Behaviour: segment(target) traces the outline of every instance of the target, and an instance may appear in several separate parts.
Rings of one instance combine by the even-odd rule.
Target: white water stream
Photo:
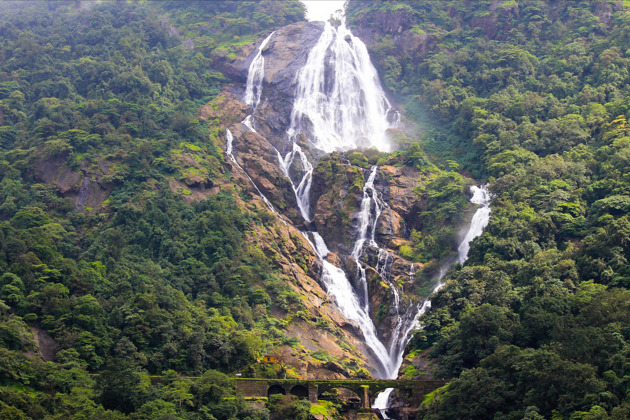
[[[285,175],[291,182],[296,198],[297,204],[301,214],[305,221],[311,222],[310,207],[310,191],[312,183],[312,177],[313,167],[301,147],[294,141],[291,150],[283,159],[279,151],[278,154],[279,165]],[[301,173],[296,175],[300,180],[297,185],[293,180],[292,173],[292,169],[297,162],[297,158],[301,167]]]
[[[479,187],[475,186],[471,187],[471,191],[473,195],[470,201],[480,207],[473,216],[469,230],[458,248],[458,263],[462,264],[466,261],[470,247],[470,242],[482,233],[488,223],[491,210],[490,205],[491,198],[486,185],[483,185]]]
[[[365,309],[369,310],[369,302],[368,287],[365,268],[361,265],[361,259],[364,246],[367,240],[369,246],[378,247],[374,238],[377,221],[382,211],[383,207],[388,206],[378,196],[378,194],[374,187],[374,182],[379,168],[375,165],[371,170],[370,175],[364,185],[360,211],[358,217],[359,225],[356,239],[351,256],[355,260],[357,267],[357,271],[360,276],[359,280],[362,290],[362,299]]]
[[[263,41],[257,50],[257,52],[249,67],[246,88],[246,92],[243,101],[254,110],[260,104],[264,74],[264,59],[262,52],[275,32],[271,32]],[[253,180],[241,165],[237,161],[233,153],[233,144],[234,138],[232,132],[226,128],[226,153],[231,161],[242,171],[254,187],[269,209],[273,213],[278,214],[272,204],[262,192]],[[252,114],[249,114],[241,123],[247,127],[252,131],[256,132]],[[282,217],[279,218],[285,225],[286,223]]]
[[[391,147],[386,131],[398,121],[398,114],[387,99],[381,87],[377,72],[372,64],[365,44],[346,27],[343,15],[337,13],[338,27],[333,26],[330,21],[326,21],[324,30],[318,41],[309,54],[306,65],[297,73],[297,90],[291,119],[290,138],[305,133],[313,145],[327,153],[355,148],[364,148],[375,147],[382,151],[390,151]]]
[[[362,305],[357,296],[344,271],[327,261],[326,256],[330,253],[322,237],[316,232],[308,232],[313,236],[315,243],[314,248],[322,262],[322,273],[321,280],[325,287],[327,292],[333,299],[337,306],[348,320],[355,323],[360,329],[364,337],[366,343],[373,352],[377,360],[382,365],[376,367],[379,372],[387,372],[392,369],[389,360],[389,354],[386,348],[379,339],[373,322],[369,315],[369,312],[366,306]]]
[[[262,53],[275,32],[271,32],[263,41],[257,50],[257,52],[250,65],[248,73],[245,95],[243,101],[254,110],[256,109],[260,102],[262,93],[262,84],[264,76],[264,66],[265,60]]]
[[[398,113],[392,108],[381,87],[377,73],[371,62],[365,45],[346,28],[343,15],[337,14],[340,24],[336,27],[327,21],[318,41],[309,54],[305,66],[296,74],[297,86],[288,137],[293,147],[284,158],[279,156],[280,167],[292,182],[300,211],[306,221],[311,221],[310,194],[313,168],[306,155],[296,142],[303,132],[313,146],[327,153],[337,150],[342,151],[354,148],[376,147],[385,152],[391,148],[386,131],[398,122]],[[395,375],[395,358],[390,354],[393,346],[388,346],[379,339],[375,326],[369,315],[370,309],[366,271],[362,261],[364,248],[368,246],[381,251],[374,239],[376,224],[383,208],[387,206],[379,197],[374,184],[379,169],[374,166],[365,183],[358,219],[357,238],[352,251],[359,275],[358,283],[362,290],[358,293],[353,288],[344,271],[326,261],[327,246],[317,232],[312,232],[323,265],[322,282],[344,315],[358,325],[368,345],[376,358],[375,375],[384,378]],[[398,290],[387,280],[396,295],[396,307],[398,311]]]
[[[482,234],[484,229],[488,224],[491,210],[490,208],[491,196],[485,184],[479,187],[475,186],[471,187],[472,196],[470,201],[479,206],[474,214],[469,228],[458,248],[458,257],[455,262],[462,264],[466,261],[471,242],[478,236]],[[379,394],[376,398],[372,407],[381,410],[382,418],[389,419],[385,411],[389,406],[389,400],[393,389],[389,388]],[[420,317],[431,306],[431,302],[427,299],[422,305],[414,318],[413,324],[406,333],[405,344],[409,341],[412,330],[420,326],[418,321]],[[446,273],[448,266],[442,266],[440,270],[438,281],[432,292],[435,293],[443,286],[442,279]],[[396,368],[396,375],[402,363],[402,353],[405,351],[403,346]]]

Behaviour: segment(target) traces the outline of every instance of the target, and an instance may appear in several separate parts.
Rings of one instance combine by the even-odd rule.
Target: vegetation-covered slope
[[[296,2],[149,2],[18,2],[0,4],[0,383],[0,418],[126,418],[126,413],[135,412],[133,418],[157,418],[195,412],[195,418],[266,418],[266,411],[251,409],[238,401],[224,402],[222,396],[231,393],[224,374],[246,366],[272,345],[295,342],[282,332],[287,323],[266,313],[272,304],[281,311],[304,309],[296,292],[250,239],[270,221],[268,212],[249,202],[247,190],[233,188],[219,147],[224,138],[213,121],[199,120],[196,110],[218,94],[225,79],[217,65],[263,31],[303,19],[303,6]],[[151,384],[148,374],[168,374],[161,384]],[[177,378],[174,373],[205,376],[195,381]],[[220,183],[223,192],[203,195]],[[39,349],[45,361],[31,355]]]
[[[337,367],[365,375],[360,362],[342,352],[355,346],[332,315],[300,297],[300,281],[313,274],[313,256],[298,231],[280,224],[222,154],[224,128],[239,114],[224,94],[218,97],[228,78],[229,64],[265,32],[303,19],[303,6],[296,2],[21,2],[0,5],[0,418],[216,418],[267,419],[268,411],[252,408],[233,396],[226,374],[246,369],[264,352],[279,345],[292,348],[300,361],[333,359],[329,353],[307,351],[294,336],[320,330],[342,350]],[[421,406],[420,418],[628,418],[630,319],[630,162],[629,59],[630,17],[617,1],[421,1],[351,2],[348,20],[369,44],[388,88],[427,133],[423,146],[446,170],[437,169],[417,145],[387,156],[369,151],[322,159],[316,169],[326,192],[338,193],[334,167],[360,173],[356,167],[385,166],[392,179],[400,167],[413,167],[424,183],[417,190],[423,204],[406,241],[394,243],[402,257],[418,263],[428,263],[452,250],[454,226],[460,220],[467,181],[457,171],[490,181],[495,198],[490,226],[472,246],[468,263],[451,271],[449,283],[432,298],[432,306],[412,344],[412,356],[429,351],[435,375],[454,379]],[[307,405],[286,400],[270,407],[292,418],[308,418]],[[355,205],[349,198],[336,210],[342,223]],[[329,308],[318,284],[305,284]],[[258,374],[278,374],[274,369],[251,365]],[[374,306],[375,318],[386,316],[386,304]],[[357,196],[361,187],[360,176],[350,187]]]
[[[371,48],[379,63],[387,87],[408,100],[408,116],[437,118],[448,129],[440,130],[427,126],[427,149],[460,162],[463,168],[489,180],[494,197],[491,221],[483,235],[473,243],[468,262],[450,273],[451,281],[432,298],[432,308],[423,319],[426,328],[414,337],[415,353],[430,347],[437,376],[455,378],[436,400],[430,398],[422,405],[421,418],[502,418],[628,418],[630,322],[630,217],[629,56],[630,16],[618,2],[469,1],[420,2],[350,2],[349,14],[354,25],[373,41]]]

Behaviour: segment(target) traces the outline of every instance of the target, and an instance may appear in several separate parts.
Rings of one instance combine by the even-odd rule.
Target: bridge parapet
[[[361,399],[364,408],[369,408],[371,399],[379,392],[388,388],[393,388],[407,391],[413,403],[419,405],[425,395],[442,386],[447,382],[440,380],[422,380],[418,381],[402,380],[322,380],[314,379],[310,380],[294,379],[261,379],[237,378],[236,383],[236,391],[245,397],[254,398],[261,398],[268,397],[270,393],[293,394],[306,397],[313,403],[318,401],[319,395],[334,388],[346,388],[356,393]]]

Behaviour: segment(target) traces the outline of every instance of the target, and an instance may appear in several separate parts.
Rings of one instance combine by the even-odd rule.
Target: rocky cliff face
[[[264,88],[263,100],[253,114],[256,124],[256,130],[280,151],[285,152],[287,147],[286,138],[286,132],[289,126],[291,113],[296,85],[296,74],[306,63],[310,50],[319,38],[323,30],[324,22],[299,22],[284,27],[276,31],[264,50],[262,54],[265,59]],[[255,54],[256,48],[260,45],[261,39],[255,48],[244,50],[252,52],[247,56],[243,56],[240,61],[233,63],[233,68],[229,73],[238,75],[237,83],[232,90],[241,98],[244,94],[244,89],[249,67]]]
[[[367,374],[369,366],[361,355],[369,354],[357,326],[349,322],[334,304],[318,281],[321,273],[321,264],[309,241],[300,232],[303,228],[291,186],[278,166],[276,149],[266,138],[250,130],[240,122],[246,115],[247,107],[229,92],[225,92],[210,103],[200,109],[199,118],[206,121],[218,134],[211,139],[221,148],[225,148],[225,129],[229,128],[234,136],[234,157],[243,170],[226,158],[221,164],[223,176],[215,179],[213,189],[203,192],[198,185],[187,186],[192,192],[184,197],[190,200],[201,199],[221,191],[237,192],[237,204],[244,212],[265,215],[265,226],[253,225],[245,238],[251,247],[259,249],[267,260],[271,263],[272,273],[279,276],[302,298],[297,304],[301,309],[296,311],[278,306],[271,307],[272,314],[279,319],[286,335],[297,340],[297,344],[283,344],[274,350],[291,369],[292,374],[303,377],[333,379]],[[316,351],[323,351],[340,363],[326,363],[311,356]],[[253,184],[267,197],[279,214],[272,214]]]
[[[34,170],[36,178],[47,184],[53,185],[59,189],[60,194],[70,201],[78,211],[84,211],[88,212],[100,206],[109,196],[113,187],[112,181],[107,179],[107,175],[112,173],[112,162],[108,162],[103,159],[99,160],[98,165],[89,166],[85,163],[74,169],[68,167],[66,156],[54,156],[36,160],[34,164]]]
[[[320,284],[321,266],[310,244],[300,231],[317,231],[325,240],[331,251],[326,260],[344,270],[357,290],[361,287],[358,283],[360,277],[356,260],[351,255],[356,241],[363,190],[369,171],[367,167],[354,166],[340,153],[326,155],[311,146],[304,136],[298,141],[314,166],[310,196],[312,222],[304,222],[298,208],[292,184],[279,166],[279,156],[285,154],[289,145],[287,134],[296,86],[296,72],[305,65],[310,50],[322,33],[323,24],[302,22],[278,29],[262,52],[265,62],[262,100],[255,110],[249,109],[242,101],[247,71],[258,47],[243,49],[243,56],[232,61],[226,73],[233,76],[235,83],[218,98],[200,110],[200,117],[220,127],[214,141],[217,146],[225,148],[225,139],[222,135],[227,127],[233,135],[232,150],[237,166],[226,158],[222,165],[231,182],[215,186],[219,189],[233,188],[247,193],[247,200],[242,202],[243,207],[255,206],[266,212],[260,191],[279,214],[270,214],[268,230],[254,230],[248,237],[253,246],[259,247],[291,283],[299,294],[306,309],[298,316],[278,310],[277,316],[292,320],[287,327],[288,334],[297,338],[306,351],[323,350],[348,366],[361,367],[370,351],[366,348],[359,328],[344,318]],[[402,309],[416,307],[418,298],[406,293],[417,288],[416,275],[422,268],[422,264],[414,264],[396,254],[400,245],[408,243],[408,236],[421,205],[419,196],[413,191],[421,175],[412,168],[382,166],[373,184],[386,205],[378,219],[375,237],[381,248],[365,246],[359,257],[365,271],[370,300],[368,309],[383,342],[388,342],[396,324],[395,307],[400,296]],[[338,368],[331,370],[286,346],[282,352],[303,375],[341,375]],[[242,122],[251,113],[255,131]],[[302,167],[293,167],[290,174],[303,174]]]

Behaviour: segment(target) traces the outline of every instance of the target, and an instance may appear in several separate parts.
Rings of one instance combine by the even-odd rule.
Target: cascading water
[[[391,147],[385,132],[398,120],[398,113],[392,108],[381,87],[377,73],[371,62],[365,44],[351,33],[345,24],[345,18],[341,15],[336,15],[339,24],[336,28],[330,21],[326,22],[324,30],[318,41],[309,54],[306,65],[298,72],[296,96],[291,118],[290,138],[305,133],[314,146],[328,153],[356,148],[376,147],[382,151],[389,151]]]
[[[295,102],[292,110],[290,127],[287,132],[291,147],[284,157],[278,152],[279,165],[292,184],[300,212],[306,221],[311,221],[310,197],[313,168],[302,148],[297,142],[302,132],[315,148],[328,152],[359,147],[375,147],[386,152],[391,148],[385,131],[398,123],[399,115],[391,106],[380,85],[377,73],[371,63],[365,45],[350,33],[343,22],[336,28],[328,21],[320,38],[309,54],[306,65],[298,72]],[[323,267],[322,282],[345,316],[358,324],[377,361],[375,375],[386,379],[397,373],[390,352],[394,344],[388,347],[379,340],[375,327],[369,315],[369,298],[365,269],[361,262],[362,252],[366,245],[381,251],[374,239],[376,224],[383,208],[387,206],[379,197],[373,185],[378,172],[378,167],[373,167],[365,184],[358,220],[359,227],[352,255],[356,262],[362,290],[360,299],[354,290],[344,272],[324,259],[328,251],[323,239],[316,232],[312,232]],[[395,295],[398,309],[398,292],[390,282]]]
[[[301,214],[305,221],[311,222],[310,209],[310,190],[312,183],[312,177],[313,167],[303,150],[295,141],[292,145],[292,149],[283,159],[279,151],[278,154],[279,165],[285,175],[291,182]],[[296,162],[296,158],[300,160],[302,171],[302,176],[297,186],[295,184],[291,173],[291,169]]]
[[[472,196],[470,201],[479,206],[472,218],[470,227],[463,239],[458,248],[458,258],[456,262],[462,264],[466,261],[471,242],[478,236],[482,234],[484,229],[488,224],[491,210],[490,208],[491,196],[487,188],[487,184],[479,187],[475,186],[471,187]],[[380,409],[383,418],[388,419],[385,411],[389,406],[389,400],[393,389],[389,388],[378,395],[372,408]],[[406,344],[410,338],[411,331],[419,326],[418,318],[431,306],[431,302],[427,299],[422,305],[416,315],[412,324],[405,334],[404,343]],[[444,266],[440,268],[438,281],[432,292],[436,292],[443,286],[442,279],[445,274],[448,267]],[[402,364],[402,351],[399,358],[396,362],[396,373]]]
[[[313,167],[298,140],[302,132],[311,145],[327,153],[355,148],[375,147],[383,151],[391,150],[386,131],[400,122],[400,115],[392,108],[381,87],[376,71],[372,65],[365,45],[346,28],[343,16],[338,15],[338,26],[327,22],[318,41],[309,54],[305,65],[296,76],[296,94],[288,131],[289,150],[284,156],[278,151],[279,166],[291,182],[301,214],[306,221],[311,222],[310,195]],[[346,318],[358,325],[375,359],[375,376],[382,378],[395,378],[402,361],[403,352],[412,332],[418,325],[418,316],[431,305],[427,300],[422,306],[403,304],[400,292],[390,275],[394,257],[390,252],[380,247],[375,239],[376,226],[382,210],[388,206],[380,197],[374,185],[378,175],[378,168],[373,166],[365,183],[360,210],[357,215],[357,237],[351,254],[357,265],[358,283],[362,290],[358,293],[353,288],[344,271],[325,260],[329,250],[322,237],[316,232],[303,232],[322,262],[322,283]],[[394,327],[387,345],[380,340],[373,322],[369,315],[369,298],[364,257],[377,252],[376,272],[390,287],[393,303]],[[264,59],[262,52],[271,38],[272,33],[261,43],[250,66],[244,102],[255,110],[261,100],[264,71]],[[389,394],[382,393],[374,406],[386,407]],[[242,123],[255,132],[255,120],[250,114]],[[226,147],[233,162],[231,140]],[[415,270],[412,264],[408,275],[413,279]]]
[[[226,129],[226,153],[231,161],[243,172],[250,182],[254,187],[269,209],[272,213],[279,214],[275,209],[271,203],[261,191],[252,179],[236,160],[233,154],[233,142],[234,138],[232,132],[228,129]],[[279,219],[284,223],[286,223],[283,219]]]
[[[301,214],[306,221],[311,220],[309,199],[313,168],[306,155],[297,142],[302,132],[314,147],[328,153],[356,148],[375,147],[383,151],[389,151],[391,147],[386,132],[400,121],[400,115],[392,108],[381,87],[377,73],[370,60],[365,44],[348,30],[343,15],[337,15],[338,26],[327,22],[318,41],[309,54],[305,65],[296,76],[297,87],[288,136],[292,148],[284,157],[278,152],[279,165],[292,184]],[[393,257],[385,250],[380,248],[375,240],[376,225],[381,212],[387,205],[380,198],[374,184],[379,169],[375,165],[371,170],[364,187],[358,219],[358,232],[352,255],[357,264],[358,282],[361,286],[361,299],[355,292],[343,271],[324,260],[328,250],[322,238],[316,232],[312,232],[323,267],[322,281],[344,315],[359,324],[367,345],[371,348],[378,363],[375,375],[382,378],[391,378],[396,376],[403,349],[412,328],[416,308],[409,307],[401,314],[400,295],[398,290],[389,278],[390,264],[385,261]],[[366,271],[362,261],[363,253],[367,247],[377,250],[379,257],[379,275],[389,284],[392,291],[397,322],[388,347],[379,340],[373,323],[369,316],[369,299]]]
[[[261,98],[264,73],[264,59],[262,52],[275,32],[271,32],[263,41],[257,50],[257,53],[249,66],[246,88],[246,92],[243,100],[248,106],[252,107],[252,113],[260,103]],[[273,213],[278,214],[272,204],[266,197],[247,173],[236,160],[233,154],[233,142],[234,138],[232,132],[226,128],[226,153],[231,161],[240,169],[241,169],[250,182],[254,187],[269,209]],[[253,115],[249,114],[241,123],[252,131],[257,132],[254,128]],[[281,218],[279,219],[286,224],[286,222]]]
[[[234,140],[232,132],[228,129],[226,129],[226,153],[232,162],[238,166],[240,169],[240,165],[237,162],[233,154],[233,140]]]
[[[363,290],[363,306],[365,311],[369,311],[369,298],[367,290],[367,284],[366,271],[362,263],[362,255],[366,248],[370,248],[378,252],[376,271],[383,281],[387,283],[393,296],[392,309],[392,314],[395,318],[394,329],[391,334],[385,361],[380,362],[389,368],[385,371],[376,373],[382,379],[394,379],[402,362],[402,355],[411,332],[417,325],[417,319],[416,314],[418,309],[416,305],[402,305],[400,292],[390,277],[392,265],[394,259],[392,254],[379,246],[375,239],[378,220],[384,208],[389,206],[381,199],[374,184],[378,173],[378,166],[373,166],[364,186],[360,210],[357,217],[358,223],[358,233],[351,256],[356,260],[359,283]]]
[[[313,146],[327,153],[337,150],[346,150],[359,147],[375,147],[383,151],[389,151],[391,147],[385,131],[399,123],[399,116],[385,96],[376,71],[370,60],[365,44],[348,30],[343,15],[337,15],[339,26],[335,27],[328,20],[318,41],[309,54],[305,65],[296,76],[297,86],[288,135],[293,147],[283,158],[279,156],[280,166],[291,181],[304,219],[310,222],[310,189],[312,181],[312,165],[296,142],[300,134],[304,132]],[[291,167],[298,157],[303,170],[298,174],[290,174]]]
[[[365,269],[360,262],[360,259],[366,240],[370,246],[377,247],[374,237],[376,227],[376,223],[382,211],[382,208],[387,205],[380,200],[374,186],[374,182],[379,168],[375,165],[372,169],[363,189],[363,197],[361,203],[361,208],[358,217],[359,224],[358,233],[351,255],[356,262],[359,275],[359,283],[363,290],[363,304],[367,310],[369,306],[368,288]],[[371,232],[367,232],[371,226]]]
[[[252,115],[248,115],[241,123],[247,127],[250,130],[254,132],[257,132],[254,127],[253,124],[253,117]]]
[[[310,208],[309,197],[312,180],[312,173],[313,167],[300,147],[293,141],[292,150],[283,158],[277,149],[279,165],[285,175],[290,181],[297,199],[298,207],[302,216],[306,221],[310,221]],[[266,37],[258,48],[256,53],[249,67],[245,94],[243,101],[252,108],[252,113],[256,110],[261,100],[263,88],[265,57],[261,54],[275,33],[275,31]],[[297,187],[293,181],[295,177],[291,175],[291,169],[297,157],[300,161],[303,171],[302,177]],[[256,132],[253,114],[249,114],[241,123],[252,131]]]
[[[466,261],[471,241],[482,233],[488,223],[491,210],[490,207],[490,202],[491,198],[486,185],[483,185],[479,187],[475,186],[471,187],[472,195],[471,202],[480,206],[473,216],[470,227],[458,249],[458,263],[462,264]]]
[[[264,66],[265,60],[262,54],[263,51],[266,46],[275,32],[273,32],[265,38],[259,47],[256,54],[249,67],[245,95],[243,101],[254,110],[256,109],[260,102],[262,93],[262,84],[264,76]]]
[[[275,30],[265,38],[257,50],[257,52],[250,65],[248,71],[245,96],[243,98],[243,102],[247,105],[252,108],[252,114],[248,115],[241,123],[250,129],[251,131],[256,132],[254,125],[253,113],[260,103],[262,94],[264,74],[264,66],[265,60],[262,54],[263,51],[272,37],[275,33]]]
[[[390,358],[387,349],[379,339],[377,335],[376,329],[367,309],[360,302],[352,286],[348,280],[344,271],[327,261],[326,256],[330,253],[322,237],[316,232],[310,232],[315,242],[314,248],[319,257],[322,262],[322,273],[321,280],[325,287],[327,292],[334,300],[336,305],[347,319],[357,324],[361,330],[367,344],[373,352],[377,360],[382,366],[377,366],[377,370],[381,375],[386,375],[391,371],[393,367],[390,362]],[[308,235],[304,234],[308,238]]]

